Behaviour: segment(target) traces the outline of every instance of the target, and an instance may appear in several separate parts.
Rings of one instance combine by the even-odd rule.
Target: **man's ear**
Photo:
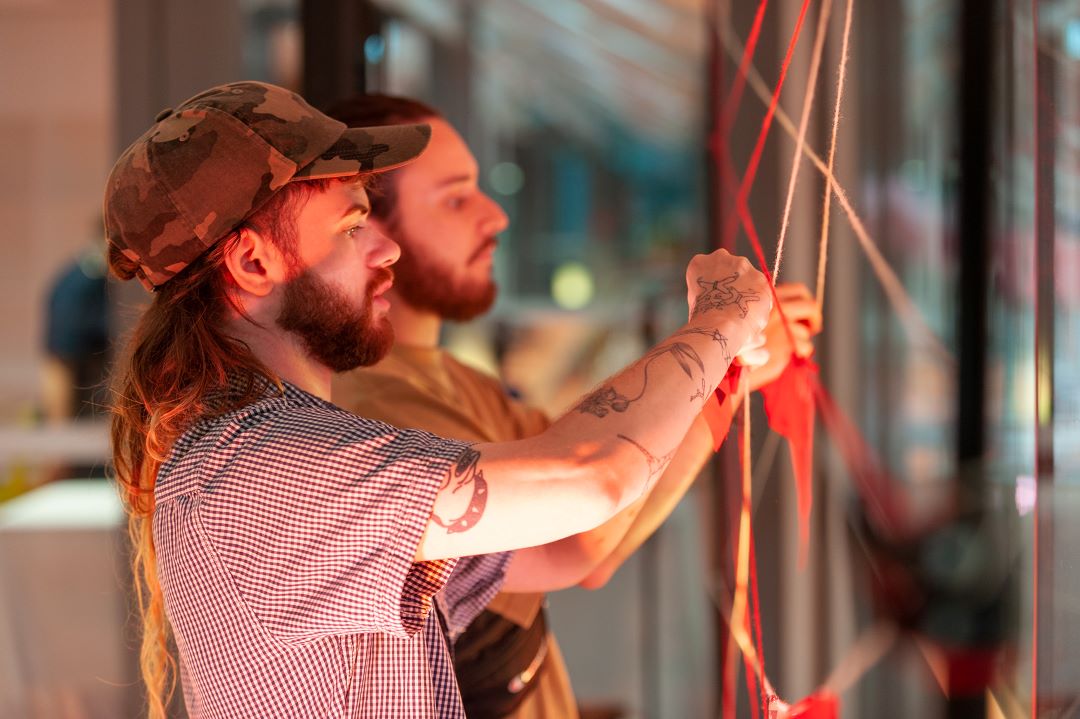
[[[245,227],[239,230],[237,240],[225,255],[225,263],[238,289],[259,297],[269,295],[275,285],[283,283],[288,277],[288,264],[284,255],[265,235],[249,227]]]

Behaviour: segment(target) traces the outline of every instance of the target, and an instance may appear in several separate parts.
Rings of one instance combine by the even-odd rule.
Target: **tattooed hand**
[[[761,330],[767,322],[772,304],[771,295],[765,277],[744,258],[732,255],[724,250],[718,250],[708,255],[697,255],[690,263],[687,270],[688,300],[691,320],[713,313],[721,313],[747,320],[753,334]]]

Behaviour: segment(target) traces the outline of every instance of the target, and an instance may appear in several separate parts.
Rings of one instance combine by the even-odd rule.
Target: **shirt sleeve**
[[[454,560],[414,563],[415,553],[428,524],[435,497],[451,467],[468,445],[415,430],[400,430],[383,423],[359,419],[343,411],[315,407],[298,410],[225,432],[218,443],[227,447],[216,464],[204,467],[199,515],[206,534],[241,599],[270,634],[283,641],[306,641],[336,634],[384,632],[403,637],[419,631],[431,606],[431,599],[453,573]]]
[[[442,606],[446,609],[448,631],[452,641],[456,640],[498,593],[503,583],[507,567],[514,554],[513,552],[502,552],[492,554],[472,556],[461,558],[442,591]]]

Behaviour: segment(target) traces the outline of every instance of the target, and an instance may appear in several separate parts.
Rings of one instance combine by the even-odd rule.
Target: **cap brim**
[[[292,179],[296,180],[330,178],[385,171],[399,167],[418,157],[427,146],[431,135],[430,125],[424,124],[411,124],[360,128],[348,128],[334,144],[309,164],[297,171]]]

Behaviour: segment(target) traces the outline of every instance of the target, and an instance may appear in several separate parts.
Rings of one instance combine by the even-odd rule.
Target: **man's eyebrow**
[[[358,212],[362,214],[370,214],[370,204],[365,204],[353,203],[342,213],[341,217],[344,218],[350,215]]]
[[[438,189],[457,184],[467,183],[473,181],[473,176],[469,174],[459,174],[444,179],[438,182],[436,186]]]

